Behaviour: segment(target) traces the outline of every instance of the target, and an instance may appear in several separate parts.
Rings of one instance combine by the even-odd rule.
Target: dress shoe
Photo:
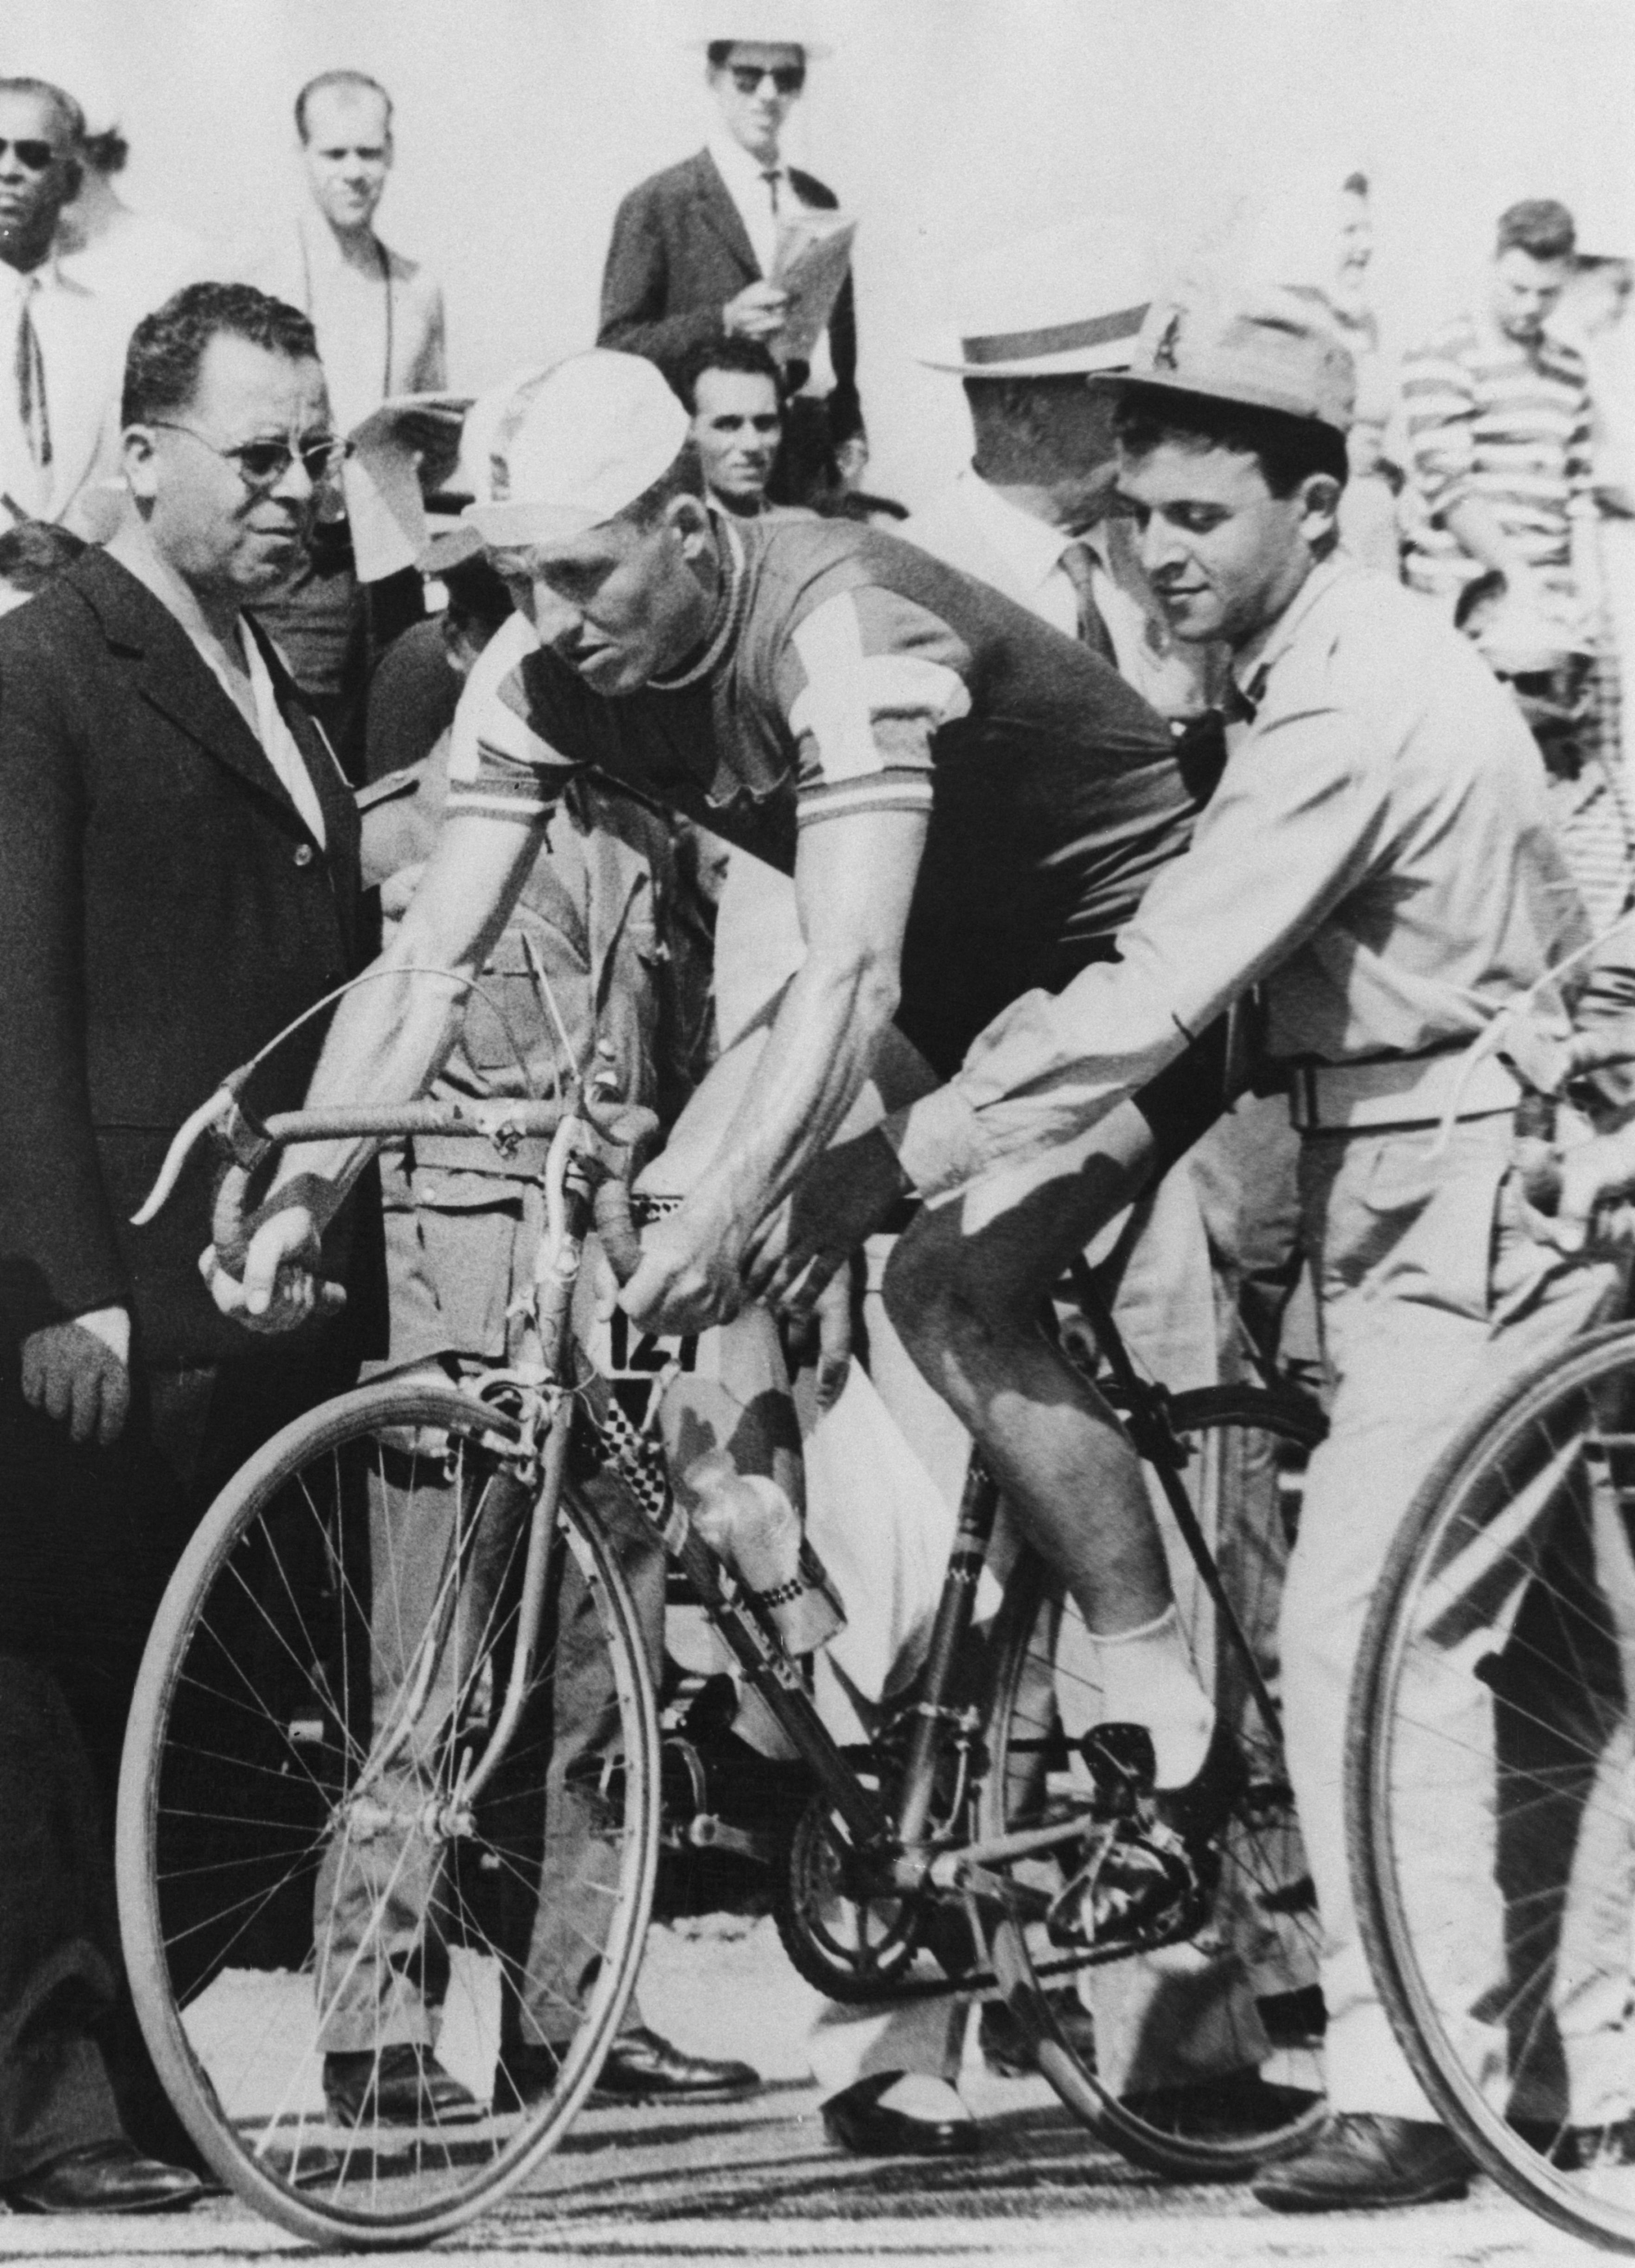
[[[735,2060],[717,2060],[689,2055],[650,2030],[639,2028],[622,2032],[615,2039],[599,2073],[592,2100],[601,2102],[706,2103],[735,2100],[755,2094],[762,2086],[759,2074],[748,2064]]]
[[[1252,2184],[1256,2200],[1278,2212],[1303,2212],[1381,2209],[1458,2198],[1466,2195],[1471,2169],[1469,2159],[1458,2141],[1439,2123],[1372,2114],[1332,2113],[1309,2147],[1300,2154],[1268,2168]]]
[[[374,2051],[330,2052],[324,2058],[323,2086],[329,2113],[337,2124],[351,2126],[364,2124],[419,2127],[465,2123],[482,2117],[485,2107],[423,2046],[399,2043]]]
[[[66,2214],[128,2213],[183,2210],[205,2194],[204,2185],[193,2172],[142,2154],[130,2142],[120,2139],[70,2150],[8,2183],[4,2191],[4,2201],[14,2212]]]
[[[987,2068],[997,2075],[1013,2078],[1032,2075],[1040,2070],[1036,2042],[1005,2001],[995,1999],[983,2003],[979,2022],[979,2043]],[[1045,1996],[1051,2014],[1068,2047],[1092,2070],[1095,2067],[1094,2035],[1092,2017],[1072,1990],[1056,1989]]]
[[[497,2115],[510,2115],[534,2106],[554,2089],[561,2067],[561,2058],[556,2051],[542,2043],[502,2047],[495,2074],[493,2108]]]
[[[955,2117],[926,2117],[883,2103],[880,2098],[900,2084],[907,2075],[897,2071],[866,2075],[820,2106],[824,2130],[834,2143],[854,2154],[873,2156],[943,2156],[975,2154],[982,2145],[976,2123],[967,2114]]]

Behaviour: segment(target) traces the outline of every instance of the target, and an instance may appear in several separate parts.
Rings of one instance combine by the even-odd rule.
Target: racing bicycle
[[[526,2179],[549,2190],[553,2152],[590,2095],[633,1988],[649,1919],[665,1798],[687,1807],[661,1745],[651,1668],[625,1569],[630,1535],[661,1545],[800,1759],[809,1789],[778,1845],[777,1925],[801,1972],[843,2000],[957,1990],[1004,1995],[1057,2093],[1089,2126],[1140,2164],[1186,2178],[1232,2178],[1305,2144],[1322,2114],[1316,1914],[1282,1756],[1272,1599],[1304,1458],[1323,1429],[1314,1404],[1278,1381],[1175,1395],[1138,1374],[1086,1268],[1052,1322],[1119,1407],[1167,1518],[1197,1664],[1236,1732],[1249,1769],[1213,1865],[1185,1899],[1137,1923],[1062,1922],[1064,1887],[1093,1881],[1140,1827],[1128,1786],[1101,1743],[1094,1651],[1062,1587],[1028,1549],[1015,1547],[995,1612],[981,1604],[1000,1498],[974,1465],[924,1669],[865,1745],[837,1743],[780,1636],[773,1601],[736,1582],[677,1504],[656,1427],[660,1399],[693,1358],[689,1343],[655,1343],[620,1372],[585,1294],[593,1234],[622,1278],[637,1263],[628,1114],[594,1080],[554,1101],[281,1113],[258,1123],[230,1086],[177,1139],[160,1193],[207,1117],[228,1160],[217,1218],[232,1225],[284,1145],[323,1138],[462,1133],[539,1186],[543,1211],[521,1359],[459,1381],[422,1373],[368,1382],[290,1424],[244,1467],[207,1513],[174,1572],[147,1646],[128,1731],[116,1834],[123,1948],[143,2030],[174,2105],[210,2166],[246,2200],[301,2237],[357,2245],[412,2245],[453,2229]],[[1220,2082],[1200,2092],[1131,2058],[1101,2067],[1098,1993],[1141,1962],[1155,1994],[1208,1992]],[[384,2118],[369,2090],[342,2116],[325,2091],[326,2057],[429,2044],[471,2097],[468,2110]],[[512,2076],[519,2044],[533,2048],[527,2088]]]

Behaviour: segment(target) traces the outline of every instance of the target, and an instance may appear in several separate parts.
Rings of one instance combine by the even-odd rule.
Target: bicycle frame
[[[441,1814],[446,1832],[470,1832],[474,1806],[508,1753],[535,1674],[562,1490],[568,1474],[574,1405],[583,1406],[612,1463],[708,1616],[853,1838],[873,1892],[961,1898],[974,1891],[1014,1897],[1017,1887],[990,1867],[1085,1834],[1082,1821],[962,1845],[936,1835],[932,1817],[939,1767],[952,1737],[973,1738],[980,1724],[979,1696],[961,1690],[978,1586],[998,1512],[998,1489],[974,1456],[917,1697],[909,1706],[912,1729],[895,1809],[863,1781],[825,1726],[769,1613],[745,1587],[726,1584],[721,1563],[675,1503],[659,1442],[630,1419],[600,1371],[575,1376],[572,1304],[605,1167],[594,1159],[596,1130],[580,1098],[556,1119],[545,1167],[546,1228],[535,1256],[524,1361],[482,1375],[475,1397],[515,1396],[500,1454],[532,1502],[515,1642],[504,1696],[480,1756],[467,1757]],[[1086,1265],[1079,1261],[1071,1271],[1076,1297],[1106,1361],[1137,1449],[1153,1467],[1257,1708],[1276,1732],[1275,1707],[1179,1475],[1186,1456],[1172,1425],[1167,1389],[1140,1380]],[[541,1105],[451,1105],[284,1113],[257,1126],[233,1097],[217,1130],[244,1167],[261,1164],[273,1147],[342,1134],[384,1137],[431,1130],[490,1139],[504,1154],[541,1115]],[[404,1700],[365,1759],[350,1800],[357,1806],[416,1731],[458,1621],[460,1593],[486,1502],[462,1541],[451,1543],[453,1579],[404,1678]],[[657,1374],[652,1406],[678,1369],[679,1362]]]

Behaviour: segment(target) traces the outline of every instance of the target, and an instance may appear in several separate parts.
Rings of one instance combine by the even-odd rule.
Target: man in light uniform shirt
[[[1499,1010],[1585,939],[1583,916],[1550,828],[1538,755],[1503,692],[1427,608],[1332,553],[1351,387],[1348,356],[1307,298],[1287,292],[1245,297],[1207,277],[1154,302],[1120,408],[1121,484],[1142,530],[1142,560],[1182,638],[1225,637],[1234,650],[1236,722],[1226,771],[1187,853],[1154,880],[1113,962],[1081,972],[1060,996],[1026,995],[988,1027],[949,1086],[887,1123],[903,1175],[932,1199],[901,1246],[887,1301],[918,1359],[979,1433],[1005,1392],[1006,1332],[1027,1309],[1042,1220],[1086,1207],[1100,1121],[1255,983],[1265,988],[1268,1052],[1289,1065],[1303,1132],[1302,1192],[1333,1396],[1329,1440],[1313,1459],[1285,1599],[1281,1653],[1289,1760],[1324,1923],[1330,2122],[1307,2153],[1263,2175],[1256,2195],[1288,2211],[1410,2203],[1461,2193],[1468,2171],[1397,2050],[1369,1974],[1350,1898],[1342,1799],[1345,1706],[1351,1661],[1386,1549],[1417,1484],[1464,1413],[1508,1371],[1565,1342],[1603,1306],[1612,1276],[1543,1251],[1514,1223],[1506,1182],[1514,1083],[1492,1058],[1465,1078],[1459,1054]],[[1499,1956],[1497,1926],[1484,1932],[1492,1790],[1477,1768],[1438,1852],[1404,1862],[1449,1866],[1439,1893],[1468,1907],[1463,2005],[1471,2007]],[[1446,1111],[1457,1116],[1444,1146],[1433,1136]]]

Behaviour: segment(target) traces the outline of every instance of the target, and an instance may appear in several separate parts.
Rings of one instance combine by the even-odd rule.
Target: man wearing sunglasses
[[[201,1096],[359,964],[357,823],[351,797],[270,644],[245,612],[300,558],[335,446],[313,333],[305,316],[243,285],[199,284],[179,293],[136,328],[125,368],[122,452],[129,511],[118,533],[0,625],[0,2194],[13,2208],[46,2213],[155,2209],[188,2203],[200,2191],[121,1994],[110,1834],[128,1695],[155,1605],[194,1521],[246,1453],[352,1373],[338,1335],[322,1326],[281,1347],[223,1329],[194,1265],[211,1203],[206,1171],[144,1229],[129,1224],[175,1129]],[[263,1108],[299,1098],[320,1027],[314,1023],[271,1056],[252,1087]]]
[[[676,384],[690,354],[726,336],[755,340],[777,355],[787,296],[771,282],[781,214],[801,206],[834,210],[837,200],[821,181],[782,160],[783,129],[804,87],[807,65],[829,51],[803,39],[799,22],[740,1],[732,26],[740,35],[707,42],[707,81],[719,115],[703,151],[639,184],[620,205],[604,274],[599,344],[648,357]],[[857,346],[851,282],[848,276],[810,362],[790,361],[783,460],[772,491],[775,502],[803,504],[838,480],[838,468],[867,455],[856,382]]]
[[[78,192],[83,115],[70,96],[44,80],[0,78],[0,523],[10,526],[26,519],[64,522],[84,535],[105,535],[114,519],[113,493],[104,482],[113,467],[118,341],[105,301],[59,271],[51,249],[60,214]]]

